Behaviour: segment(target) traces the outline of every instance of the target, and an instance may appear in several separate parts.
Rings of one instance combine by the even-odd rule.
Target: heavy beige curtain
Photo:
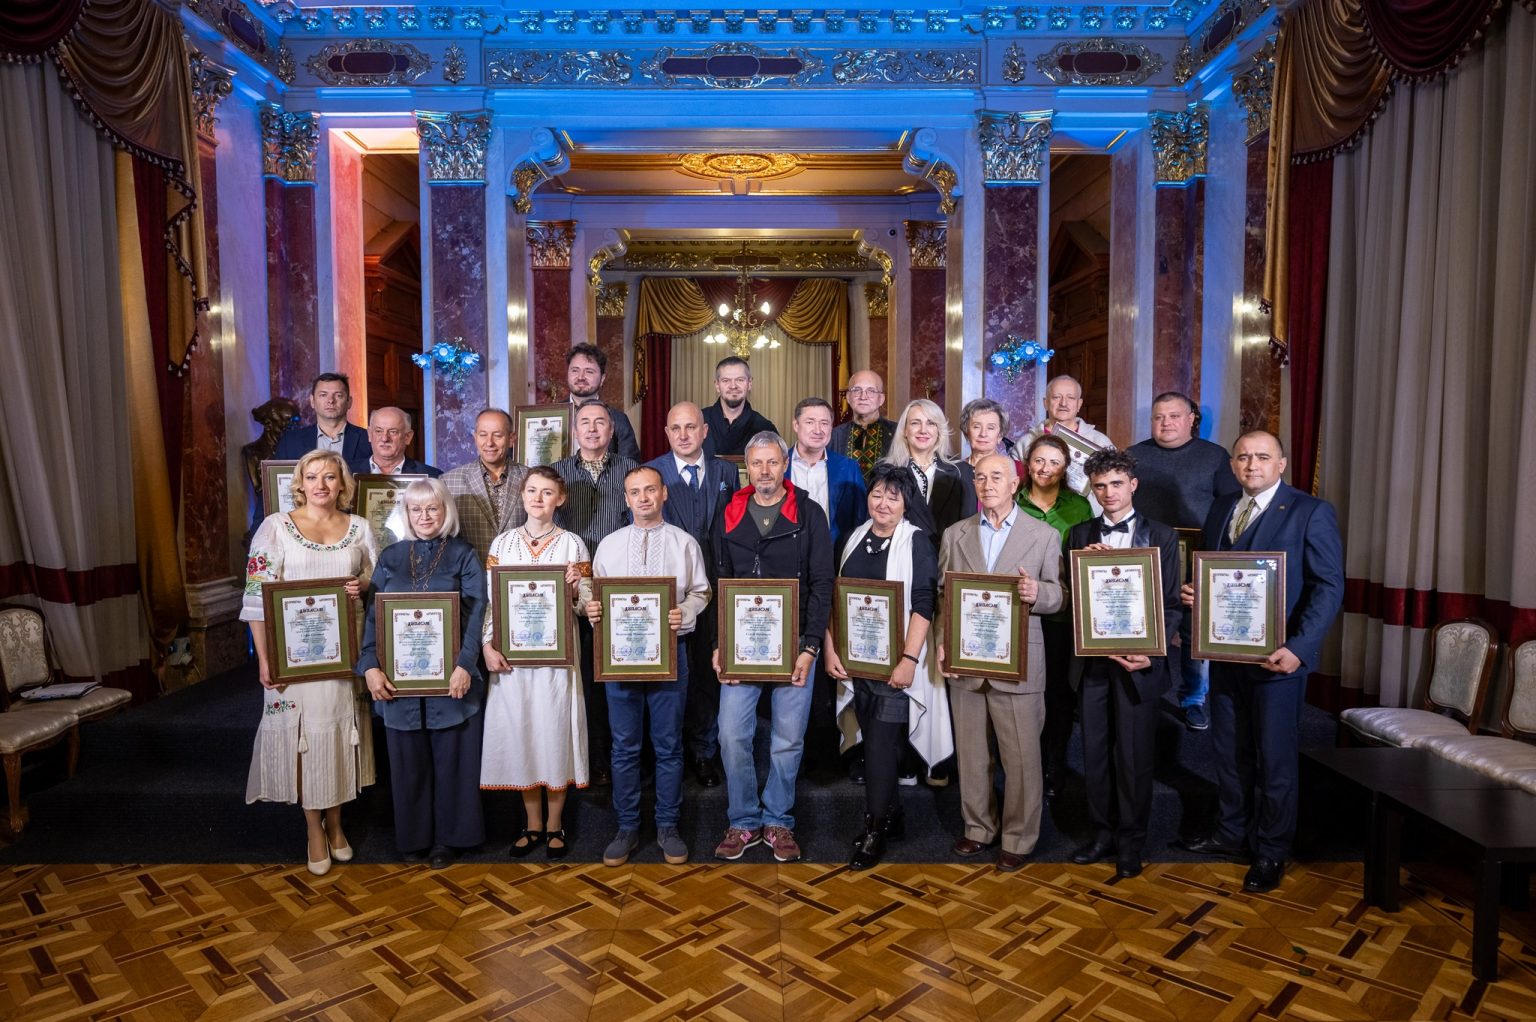
[[[792,443],[791,421],[793,408],[801,398],[820,395],[835,405],[835,396],[828,393],[831,377],[831,345],[806,345],[792,340],[775,325],[762,331],[769,337],[779,340],[780,348],[753,350],[750,360],[754,386],[750,399],[754,408],[772,421],[786,440]],[[730,350],[724,346],[705,344],[702,339],[706,330],[672,339],[671,389],[670,404],[688,399],[704,406],[718,398],[714,386],[714,365]]]

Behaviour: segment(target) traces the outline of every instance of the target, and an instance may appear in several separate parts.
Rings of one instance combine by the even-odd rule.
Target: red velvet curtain
[[[771,311],[764,317],[766,323],[773,324],[788,304],[801,282],[800,278],[763,278],[749,281],[752,307],[756,309],[764,301],[768,302]],[[736,299],[739,281],[737,277],[699,277],[694,279],[701,291],[709,308],[716,309],[722,304],[733,305]]]
[[[1398,76],[1413,79],[1431,78],[1455,64],[1475,40],[1500,5],[1499,0],[1360,0],[1372,43]]]
[[[83,0],[7,0],[0,8],[0,53],[25,58],[36,59],[62,39],[74,27],[83,6]]]
[[[672,335],[652,333],[639,339],[646,356],[646,395],[642,402],[640,441],[642,456],[646,461],[660,456],[670,450],[665,430],[667,416],[670,409]]]
[[[1332,197],[1333,158],[1291,167],[1288,242],[1290,277],[1289,305],[1290,317],[1289,355],[1291,378],[1291,448],[1289,455],[1292,484],[1305,491],[1315,492],[1321,404],[1322,369]]]
[[[154,351],[159,366],[176,365],[170,353],[169,288],[171,271],[165,237],[169,219],[166,187],[160,170],[136,154],[132,156],[134,163],[134,183],[141,257]],[[180,509],[181,469],[183,449],[181,426],[184,415],[187,379],[185,375],[162,371],[156,373],[159,409],[171,494],[171,506]]]

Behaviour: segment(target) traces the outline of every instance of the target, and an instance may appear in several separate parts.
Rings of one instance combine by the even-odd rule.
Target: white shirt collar
[[[687,482],[687,476],[685,470],[688,466],[698,468],[700,477],[702,480],[702,469],[703,455],[702,450],[700,450],[695,461],[690,463],[673,452],[673,456],[677,471],[679,476]]]
[[[1001,531],[1010,527],[1015,523],[1019,510],[1017,504],[1014,504],[999,526],[993,526],[984,511],[980,515],[982,526],[990,530]]]
[[[1273,499],[1279,486],[1283,480],[1277,480],[1274,484],[1253,497],[1256,504],[1256,511],[1261,512],[1265,511]],[[1239,501],[1237,506],[1241,508],[1247,497],[1245,492],[1244,499]]]

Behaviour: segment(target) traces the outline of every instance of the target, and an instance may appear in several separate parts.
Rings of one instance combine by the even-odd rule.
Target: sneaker
[[[1186,727],[1192,731],[1204,731],[1210,727],[1209,713],[1204,703],[1184,707],[1183,712]]]
[[[730,827],[714,852],[716,858],[733,861],[740,858],[745,851],[763,841],[763,831],[757,830],[745,829]]]
[[[681,837],[676,827],[658,828],[657,837],[657,843],[662,851],[665,861],[669,864],[682,864],[687,862],[689,857],[688,845]]]
[[[638,837],[637,832],[630,830],[620,830],[605,849],[603,855],[603,862],[605,866],[614,867],[624,865],[638,845]]]
[[[787,828],[775,826],[768,826],[763,829],[762,839],[773,851],[775,859],[780,862],[791,862],[799,860],[801,856],[801,850],[795,839],[793,832]]]
[[[898,779],[898,786],[915,787],[918,783],[918,779],[915,772],[904,772],[899,774]]]

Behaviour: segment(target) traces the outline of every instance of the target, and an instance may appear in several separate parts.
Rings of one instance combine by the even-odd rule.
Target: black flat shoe
[[[508,854],[515,858],[522,858],[528,856],[535,848],[544,843],[546,833],[542,830],[534,830],[524,829],[517,840],[524,843],[520,844],[515,842],[510,846]]]
[[[1143,867],[1139,856],[1129,856],[1117,859],[1115,876],[1120,879],[1128,879],[1140,875]]]
[[[881,821],[881,829],[886,840],[890,842],[902,840],[905,836],[905,828],[904,813],[900,810],[886,814]]]
[[[1259,858],[1254,860],[1244,879],[1243,890],[1250,893],[1265,893],[1276,889],[1280,884],[1285,865],[1283,861],[1264,858]]]
[[[1070,856],[1071,862],[1082,865],[1096,863],[1108,857],[1115,847],[1113,842],[1109,838],[1099,837],[1073,851]]]
[[[690,765],[692,771],[697,781],[702,787],[709,788],[717,787],[720,783],[720,777],[711,758],[698,757],[693,759]]]
[[[878,823],[870,816],[865,816],[865,830],[853,841],[853,848],[849,861],[849,867],[853,870],[864,870],[872,868],[880,862],[886,850],[886,838],[882,824],[884,820]]]
[[[546,848],[546,857],[551,860],[563,859],[567,856],[569,849],[569,844],[566,838],[566,832],[563,828],[558,830],[544,832]],[[560,844],[557,848],[552,842],[559,840]]]
[[[1226,843],[1213,835],[1206,836],[1175,842],[1175,847],[1197,854],[1233,859],[1240,859],[1245,856],[1241,849]]]
[[[430,864],[433,869],[443,869],[458,859],[457,851],[445,846],[435,846],[430,853]]]

